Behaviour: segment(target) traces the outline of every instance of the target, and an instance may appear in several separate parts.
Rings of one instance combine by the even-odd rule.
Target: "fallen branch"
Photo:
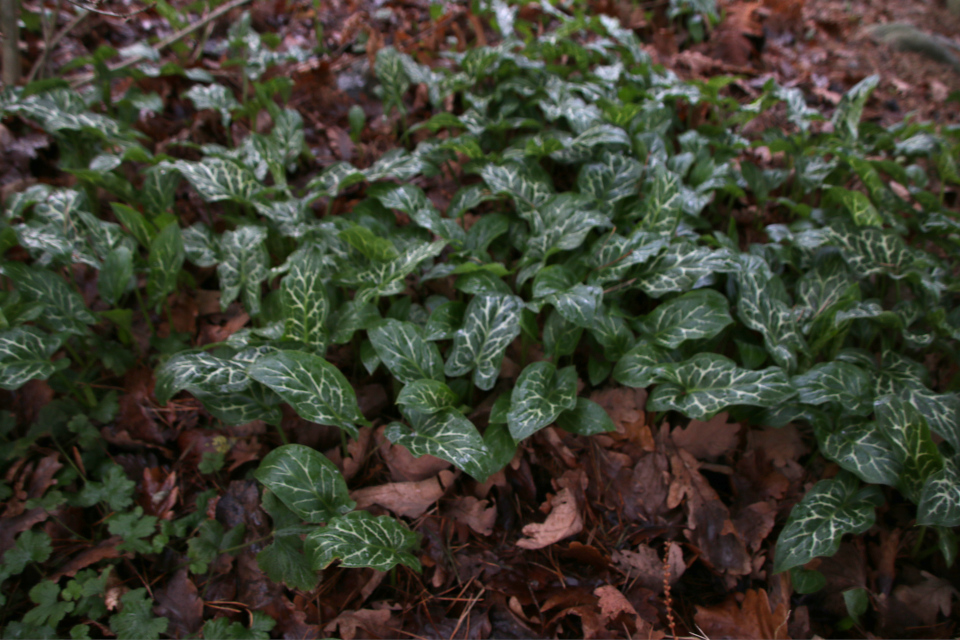
[[[155,49],[159,51],[164,49],[186,37],[235,8],[242,6],[253,0],[233,0],[219,7],[211,13],[185,28],[166,37],[154,45]],[[74,77],[69,80],[70,87],[76,89],[92,81],[95,76],[91,71]],[[144,56],[135,56],[109,67],[111,72],[120,70],[137,64],[145,60]]]

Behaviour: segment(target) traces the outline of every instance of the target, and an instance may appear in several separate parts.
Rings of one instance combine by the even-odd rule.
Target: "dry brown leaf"
[[[347,445],[347,455],[343,460],[343,474],[346,480],[352,479],[364,464],[366,457],[372,438],[372,428],[364,426],[359,429],[358,437],[350,440]]]
[[[746,544],[755,552],[759,551],[761,544],[771,532],[775,523],[776,509],[774,505],[768,502],[762,501],[747,506],[739,511],[733,521],[734,525]]]
[[[646,390],[624,387],[595,390],[589,398],[603,407],[613,421],[619,435],[639,444],[647,451],[653,451],[655,447],[652,434],[649,427],[645,422],[645,405],[647,398]]]
[[[453,482],[455,474],[448,470],[442,470],[437,477],[417,482],[408,482],[390,483],[358,490],[350,493],[351,498],[357,502],[356,509],[363,509],[373,505],[378,505],[388,509],[399,516],[417,518],[428,510],[436,501],[440,499]]]
[[[737,598],[732,597],[722,604],[714,607],[697,607],[695,621],[704,635],[709,638],[737,638],[762,640],[766,639],[785,640],[789,638],[787,625],[789,617],[789,611],[783,602],[772,611],[766,591],[757,591],[750,589],[743,595],[742,602],[738,605]]]
[[[353,640],[357,635],[358,628],[364,629],[377,637],[395,637],[396,633],[390,630],[397,628],[399,621],[395,619],[391,611],[387,609],[363,609],[359,610],[343,612],[324,626],[324,632],[331,632],[338,627],[342,640]]]
[[[799,431],[793,424],[779,428],[768,428],[761,430],[752,430],[748,432],[748,440],[747,451],[761,449],[765,452],[766,456],[783,475],[792,481],[800,480],[804,472],[802,466],[796,461],[809,450],[803,441]]]
[[[696,458],[701,460],[714,459],[734,449],[738,445],[740,427],[738,423],[727,423],[728,414],[724,411],[707,422],[693,420],[684,428],[678,428],[673,430],[671,437],[676,446],[685,449]]]
[[[199,597],[197,588],[188,576],[187,569],[183,568],[176,573],[166,586],[156,591],[156,604],[153,610],[156,615],[166,617],[170,622],[166,633],[175,638],[193,636],[200,629],[203,619],[203,600]]]
[[[936,577],[925,571],[920,571],[925,580],[918,584],[909,586],[901,585],[894,589],[893,596],[905,604],[922,620],[925,625],[935,625],[938,612],[948,617],[951,615],[953,597],[960,597],[960,593],[950,582]]]
[[[594,593],[598,598],[598,604],[601,610],[601,617],[605,623],[608,623],[623,613],[636,617],[638,615],[636,609],[616,587],[610,585],[606,585],[597,588]]]
[[[616,569],[625,574],[628,581],[637,580],[638,584],[656,593],[663,591],[664,565],[656,550],[647,545],[641,544],[636,551],[624,550],[614,551],[611,558]],[[686,568],[680,544],[671,544],[669,554],[670,584],[675,585],[683,574]]]
[[[123,555],[116,549],[122,540],[120,536],[113,536],[102,541],[95,547],[86,549],[61,566],[59,570],[48,578],[56,583],[63,576],[71,577],[75,576],[77,572],[86,567],[105,559],[117,558]]]
[[[486,506],[490,503],[486,500],[479,500],[471,496],[457,498],[450,502],[444,510],[444,514],[455,521],[468,527],[480,535],[487,536],[492,534],[497,515],[496,505]]]
[[[576,500],[570,489],[564,488],[548,500],[551,510],[545,522],[541,524],[531,524],[524,526],[522,532],[525,538],[518,541],[517,546],[530,550],[543,548],[582,531],[583,525]]]

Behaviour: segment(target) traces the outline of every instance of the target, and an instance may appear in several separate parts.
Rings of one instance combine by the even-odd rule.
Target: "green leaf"
[[[143,554],[155,552],[150,542],[145,539],[155,533],[158,519],[155,515],[144,515],[142,507],[138,506],[133,511],[117,512],[107,518],[108,530],[111,534],[121,536],[125,541],[116,547],[122,551],[128,550]]]
[[[147,597],[145,588],[137,588],[126,593],[121,599],[122,608],[119,613],[112,615],[109,622],[110,628],[117,636],[118,640],[156,640],[168,629],[168,619],[164,617],[154,617],[152,610],[153,603]]]
[[[873,526],[875,519],[875,506],[858,489],[859,481],[852,475],[843,473],[834,478],[818,482],[793,509],[777,542],[774,558],[774,572],[778,573],[792,568],[801,566],[819,556],[833,556],[839,549],[843,534],[860,534]]]
[[[163,228],[150,245],[150,250],[148,260],[148,273],[147,290],[150,303],[158,307],[162,304],[167,295],[176,290],[177,277],[182,267],[185,257],[185,251],[182,234],[178,223],[174,221]]]
[[[554,308],[548,315],[544,325],[542,336],[545,354],[548,358],[556,358],[574,353],[580,341],[584,329],[568,321]]]
[[[945,457],[943,468],[927,477],[920,494],[917,510],[917,524],[927,526],[954,527],[960,526],[960,468],[955,457]]]
[[[113,212],[117,219],[131,234],[136,239],[139,244],[145,248],[149,248],[157,233],[155,226],[150,222],[146,220],[140,212],[126,205],[113,201],[110,205]]]
[[[168,212],[173,208],[177,189],[181,181],[181,174],[166,164],[162,163],[145,169],[141,174],[143,178],[142,188],[139,194],[140,200],[155,216]],[[145,247],[149,246],[152,235],[145,236],[147,241],[142,241],[138,231],[125,219],[118,215],[118,219],[130,230],[141,244]],[[118,205],[112,205],[116,214]],[[148,229],[153,228],[148,222]]]
[[[658,298],[668,293],[688,291],[698,285],[701,281],[708,283],[715,273],[739,271],[739,267],[733,254],[727,249],[713,250],[707,247],[696,247],[686,242],[669,245],[668,249],[642,268],[636,284],[651,297]]]
[[[133,502],[133,495],[137,483],[129,479],[121,466],[114,463],[110,463],[101,467],[102,481],[99,482],[88,480],[76,499],[76,504],[83,507],[91,507],[101,502],[105,503],[114,511],[120,511],[130,506]]]
[[[425,341],[418,326],[408,322],[389,319],[367,333],[377,354],[394,376],[403,383],[408,383],[423,379],[443,380],[443,364],[438,347],[434,343]]]
[[[44,307],[44,311],[38,320],[55,332],[64,332],[83,336],[88,333],[87,325],[97,324],[98,320],[86,306],[80,294],[75,290],[60,276],[50,271],[35,267],[28,267],[22,263],[10,261],[2,265],[0,271],[14,282],[17,290],[21,293],[26,301],[41,303]]]
[[[860,624],[860,617],[866,613],[869,607],[869,592],[864,588],[845,589],[842,593],[847,611],[854,624]]]
[[[900,235],[895,232],[870,227],[866,228],[834,223],[829,230],[830,241],[841,249],[841,254],[849,267],[861,278],[880,273],[901,274],[913,264],[913,258]]]
[[[559,314],[569,322],[579,327],[588,328],[592,327],[597,310],[602,307],[603,291],[599,286],[576,284],[570,289],[561,293],[553,294],[547,297],[546,302],[553,304]]]
[[[182,95],[191,100],[198,111],[209,109],[218,111],[221,115],[222,126],[228,127],[231,120],[231,111],[240,109],[241,105],[230,91],[222,85],[212,84],[207,86],[196,84]]]
[[[598,162],[584,164],[581,168],[577,180],[577,186],[581,194],[589,195],[596,200],[611,204],[637,193],[643,172],[643,165],[635,159],[625,155],[604,152]]]
[[[395,259],[399,255],[396,248],[389,239],[379,236],[365,227],[355,224],[339,232],[339,238],[368,258],[374,260],[383,262]]]
[[[248,368],[248,375],[273,390],[303,418],[318,423],[337,426],[345,430],[355,438],[358,434],[356,423],[367,423],[360,412],[354,391],[346,377],[334,366],[319,356],[295,351],[282,351],[261,358]]]
[[[905,496],[916,503],[920,500],[922,488],[929,477],[944,468],[943,458],[932,439],[926,419],[914,406],[895,396],[885,396],[878,399],[874,406],[878,427],[883,436],[888,440],[902,465],[898,486]]]
[[[384,113],[388,114],[394,106],[401,114],[405,114],[406,110],[403,104],[403,96],[410,85],[410,80],[405,72],[401,54],[395,48],[387,46],[377,52],[376,60],[374,66],[374,71],[382,86],[384,103]]]
[[[468,304],[465,314],[464,326],[454,335],[454,343],[445,365],[445,375],[452,377],[460,376],[473,371],[473,381],[481,390],[490,390],[495,384],[506,348],[520,334],[520,312],[523,306],[522,298],[510,295],[476,295]]]
[[[269,275],[269,257],[265,244],[267,230],[261,227],[249,226],[242,226],[233,231],[225,232],[221,238],[222,259],[217,269],[221,290],[221,310],[225,311],[242,291],[244,304],[248,313],[254,317],[260,313],[260,294],[261,284]]]
[[[562,412],[557,419],[557,425],[562,429],[568,432],[584,436],[588,436],[606,432],[616,431],[616,426],[605,409],[598,404],[588,399],[580,397],[576,399],[575,407]]]
[[[335,465],[321,453],[304,445],[288,444],[275,449],[263,459],[254,476],[269,489],[292,511],[303,520],[318,523],[329,522],[354,508],[357,504],[350,499],[345,480]]]
[[[648,399],[648,410],[657,411],[675,410],[690,418],[705,420],[729,405],[748,405],[764,407],[774,407],[782,404],[797,393],[781,368],[775,366],[758,372],[740,368],[730,359],[717,354],[701,353],[683,363],[661,365],[660,382]]]
[[[712,338],[733,322],[729,313],[727,299],[721,294],[712,290],[699,290],[687,293],[660,305],[640,323],[639,328],[654,344],[667,349],[674,349],[687,340],[704,339]]]
[[[955,393],[936,394],[921,385],[900,383],[896,388],[896,393],[903,401],[917,409],[926,419],[930,429],[948,441],[953,447],[955,451],[960,451],[960,397]]]
[[[769,267],[763,259],[752,255],[741,256],[742,267],[737,274],[739,293],[737,305],[737,314],[746,326],[762,334],[767,351],[778,365],[791,372],[797,367],[797,352],[805,350],[806,346],[798,330],[795,317],[788,303],[784,301],[783,286],[779,278],[772,274]]]
[[[524,165],[517,163],[508,163],[500,166],[492,164],[485,165],[480,171],[481,176],[492,193],[504,193],[508,195],[516,202],[519,210],[526,211],[541,206],[553,195],[554,190],[548,176],[543,171],[528,165]]]
[[[157,369],[154,394],[159,404],[166,405],[175,394],[182,390],[186,390],[195,395],[205,393],[213,395],[227,393],[237,393],[245,391],[250,385],[250,380],[244,363],[215,356],[204,352],[198,353],[180,353],[173,356]]]
[[[61,347],[62,339],[56,336],[51,336],[31,326],[22,326],[0,332],[0,388],[13,392],[31,379],[47,379],[60,368],[57,364],[65,364],[70,361],[52,362],[50,358]]]
[[[348,515],[338,518],[326,526],[316,529],[308,535],[305,544],[307,555],[314,570],[322,570],[339,558],[343,567],[356,568],[368,567],[381,571],[388,571],[400,563],[420,572],[421,566],[419,560],[411,552],[420,546],[420,535],[411,531],[390,516],[375,517],[366,511],[354,511]]]
[[[442,304],[436,308],[430,316],[424,329],[424,339],[431,341],[452,339],[463,322],[467,305],[461,302],[451,301]]]
[[[419,379],[406,384],[397,397],[396,403],[402,407],[409,408],[427,414],[431,414],[449,408],[454,408],[458,400],[458,396],[443,382],[432,379]]]
[[[645,192],[641,210],[643,216],[641,226],[643,230],[660,234],[672,234],[678,226],[680,217],[682,215],[681,184],[680,176],[667,168],[664,164],[659,163],[653,169],[650,188]]]
[[[447,408],[428,415],[407,409],[406,414],[410,419],[413,428],[394,422],[387,426],[385,436],[390,442],[404,446],[415,456],[431,455],[449,461],[482,483],[487,478],[483,462],[489,454],[482,438],[474,425],[459,411]]]
[[[896,452],[878,430],[876,423],[860,419],[842,420],[832,431],[818,430],[817,437],[822,455],[855,474],[865,482],[893,486],[897,485],[902,466]]]
[[[220,249],[219,240],[204,223],[199,222],[183,230],[182,234],[186,258],[192,263],[200,267],[208,267],[216,265],[219,261]]]
[[[623,318],[610,313],[610,307],[606,307],[596,313],[594,325],[590,329],[591,334],[603,348],[606,358],[610,360],[618,360],[630,349],[634,342],[634,336]]]
[[[208,156],[201,162],[176,161],[173,166],[187,179],[205,201],[210,202],[229,200],[241,203],[251,203],[255,195],[263,189],[261,185],[254,174],[240,163],[222,158]]]
[[[373,329],[382,319],[375,305],[368,303],[358,303],[354,299],[343,304],[338,311],[336,319],[336,327],[331,338],[333,344],[343,344],[349,341],[357,330]]]
[[[816,570],[810,570],[799,567],[794,567],[790,570],[792,586],[796,593],[805,594],[814,593],[822,589],[826,586],[826,577],[820,572]]]
[[[76,603],[60,601],[58,597],[60,593],[60,589],[57,584],[49,580],[43,580],[30,589],[29,594],[30,600],[37,605],[23,616],[22,621],[25,625],[36,626],[46,625],[55,629],[63,619],[67,615],[73,611]]]
[[[575,368],[571,366],[559,370],[551,363],[543,361],[529,364],[520,375],[511,395],[511,405],[508,414],[508,423],[512,437],[519,442],[546,426],[554,422],[563,411],[573,409],[577,403],[577,376]]]
[[[120,246],[108,254],[98,277],[98,290],[102,299],[110,306],[116,305],[121,297],[130,287],[133,276],[133,253],[127,246]]]
[[[476,221],[467,233],[464,247],[469,251],[480,253],[486,252],[490,244],[496,239],[509,231],[510,223],[509,218],[503,214],[493,213],[486,213]]]
[[[837,131],[846,138],[857,140],[859,132],[859,124],[865,104],[870,95],[879,83],[880,77],[875,74],[865,78],[847,92],[842,98],[835,111],[831,121]]]
[[[225,617],[208,620],[204,625],[202,629],[203,638],[207,640],[269,640],[271,631],[277,622],[267,614],[259,611],[254,611],[251,615],[251,624],[249,628],[244,627],[242,623],[237,621],[231,621]]]
[[[844,189],[840,187],[833,187],[828,192],[838,194],[839,200],[847,210],[856,225],[860,227],[881,227],[884,223],[884,219],[865,193],[858,191]]]
[[[805,373],[794,377],[792,381],[797,388],[800,402],[812,405],[833,404],[847,415],[868,416],[873,412],[873,380],[869,372],[853,364],[841,361],[830,362],[817,364]]]
[[[281,297],[284,320],[284,338],[293,339],[314,347],[318,352],[322,351],[326,341],[326,323],[330,308],[330,302],[327,295],[322,256],[319,251],[313,250],[300,253],[281,283]]]
[[[354,300],[359,303],[364,303],[379,297],[399,294],[407,287],[406,277],[414,271],[421,262],[437,256],[446,245],[446,241],[441,240],[429,243],[415,243],[404,251],[395,259],[385,262],[378,262],[371,264],[365,269],[342,272],[338,274],[339,282],[344,285],[356,287],[357,291]]]

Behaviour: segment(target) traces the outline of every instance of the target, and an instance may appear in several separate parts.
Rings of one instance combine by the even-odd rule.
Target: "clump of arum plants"
[[[161,405],[186,391],[215,419],[231,425],[260,420],[279,426],[283,402],[305,420],[337,427],[350,437],[367,424],[347,376],[326,358],[331,347],[349,344],[369,374],[381,370],[392,380],[393,408],[384,436],[417,456],[436,455],[481,482],[510,462],[519,443],[550,424],[586,436],[614,429],[604,410],[578,393],[578,379],[649,389],[648,408],[661,420],[676,415],[703,420],[723,410],[754,425],[808,424],[839,475],[819,482],[794,509],[781,534],[772,564],[813,588],[819,581],[803,564],[836,551],[843,535],[869,529],[888,485],[916,505],[917,524],[937,530],[942,552],[953,562],[960,515],[960,400],[953,382],[935,385],[923,360],[933,353],[956,363],[960,323],[956,274],[960,225],[929,184],[958,183],[955,130],[937,134],[930,126],[907,122],[888,129],[861,122],[862,109],[878,79],[871,76],[850,90],[820,134],[812,125],[823,118],[797,91],[770,84],[757,102],[742,106],[720,95],[726,79],[688,83],[652,66],[634,35],[607,16],[571,18],[556,11],[559,28],[538,38],[515,36],[515,12],[504,5],[497,13],[503,42],[452,55],[452,70],[431,69],[388,47],[376,57],[385,110],[402,110],[407,88],[425,83],[437,115],[412,128],[436,133],[410,151],[395,148],[364,169],[338,161],[297,190],[285,178],[304,151],[303,122],[298,112],[212,84],[188,91],[197,106],[220,110],[225,122],[255,102],[272,115],[271,133],[251,135],[234,148],[204,145],[199,161],[152,156],[124,124],[93,112],[83,97],[64,88],[29,96],[5,93],[2,113],[39,123],[65,147],[87,138],[96,141],[76,189],[35,186],[7,201],[0,233],[2,250],[20,246],[30,259],[2,258],[0,271],[11,283],[0,296],[0,386],[12,391],[32,379],[45,379],[94,424],[112,421],[109,397],[88,384],[105,368],[118,375],[130,367],[131,320],[165,311],[170,295],[207,267],[205,287],[218,286],[222,310],[239,300],[253,325],[203,349],[156,336],[156,398]],[[336,465],[308,446],[285,443],[265,457],[256,473],[276,534],[257,559],[270,578],[310,590],[329,563],[386,570],[402,564],[418,570],[418,537],[397,519],[356,510]],[[216,553],[236,548],[236,534],[198,519],[165,528],[124,504],[115,528],[140,553],[199,526],[191,551],[198,572]],[[752,143],[737,133],[739,124],[783,103],[793,132],[768,131],[761,143],[786,157],[785,167],[765,169],[737,160]],[[111,470],[87,425],[68,422],[64,432],[88,446],[84,467],[103,469],[83,482],[86,503],[117,500],[110,487],[126,480]],[[790,222],[763,227],[767,243],[743,243],[731,218],[730,202],[749,196]],[[200,222],[184,227],[173,213],[173,193],[183,179],[203,200],[229,211],[222,233]],[[458,164],[465,183],[441,211],[415,183]],[[541,345],[546,359],[525,363],[513,387],[498,384],[506,350],[517,341]],[[79,264],[99,274],[96,312],[78,294],[67,268]],[[482,434],[466,415],[491,395],[494,409]],[[358,202],[342,215],[315,215],[346,194]],[[234,43],[264,53],[251,29],[240,25]],[[708,120],[693,128],[681,115],[691,106],[707,106]],[[44,555],[25,531],[23,558]],[[438,110],[451,95],[464,107],[457,114]],[[58,614],[38,614],[35,624],[56,627]],[[440,278],[453,281],[453,295],[435,294]],[[262,61],[250,61],[248,77],[255,81]],[[93,198],[104,191],[116,198],[107,204]]]

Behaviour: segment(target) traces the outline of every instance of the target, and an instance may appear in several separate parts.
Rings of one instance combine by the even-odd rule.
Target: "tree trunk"
[[[19,0],[0,0],[0,29],[3,33],[2,52],[2,79],[4,86],[10,87],[19,83],[21,76],[21,70],[19,48],[19,28],[18,24],[20,11]]]

